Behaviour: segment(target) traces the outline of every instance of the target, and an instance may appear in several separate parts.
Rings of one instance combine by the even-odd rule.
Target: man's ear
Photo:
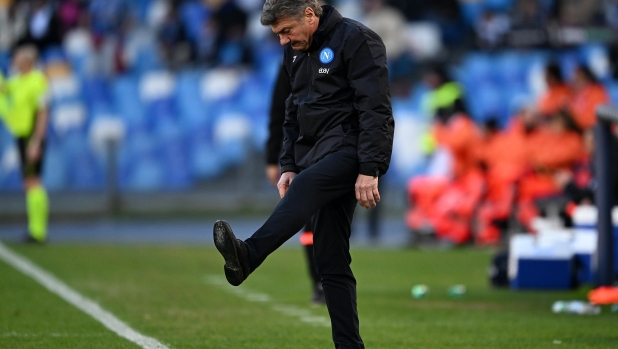
[[[316,18],[315,13],[312,8],[308,7],[307,7],[304,12],[304,18],[308,23],[312,24],[315,19]]]

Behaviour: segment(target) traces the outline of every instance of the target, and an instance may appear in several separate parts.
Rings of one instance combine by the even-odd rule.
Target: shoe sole
[[[234,286],[240,285],[245,279],[241,266],[236,245],[236,239],[232,232],[231,228],[227,222],[223,221],[217,221],[214,226],[213,232],[214,242],[217,249],[223,257],[225,261],[224,270],[227,281]]]

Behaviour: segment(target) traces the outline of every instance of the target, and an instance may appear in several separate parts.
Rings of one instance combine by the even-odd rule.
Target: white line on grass
[[[0,258],[10,265],[33,279],[55,294],[101,323],[106,327],[120,336],[135,343],[145,349],[170,349],[155,339],[144,335],[136,331],[95,302],[85,297],[48,272],[39,267],[32,262],[7,248],[0,241]]]
[[[271,309],[288,316],[297,318],[302,322],[318,326],[327,327],[331,326],[329,319],[323,316],[313,316],[310,311],[298,307],[293,305],[278,304],[273,302],[270,296],[266,294],[258,293],[249,291],[245,288],[236,287],[229,285],[223,277],[216,275],[210,275],[205,277],[205,282],[216,286],[241,298],[251,302],[269,303]]]

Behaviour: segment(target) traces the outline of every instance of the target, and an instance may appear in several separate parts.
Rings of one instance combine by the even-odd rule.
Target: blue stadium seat
[[[581,62],[586,64],[600,81],[607,82],[611,81],[611,71],[609,54],[608,49],[605,45],[597,44],[587,44],[589,45],[584,45],[579,48],[579,55]]]
[[[393,115],[396,120],[400,117],[411,118],[414,114],[412,106],[410,100],[405,98],[397,97],[392,97],[392,105]],[[426,117],[430,117],[428,114]]]
[[[69,133],[85,133],[88,125],[88,115],[85,106],[80,102],[72,103],[53,103],[50,109],[50,117],[49,134],[51,139],[62,141]]]
[[[81,80],[82,95],[86,103],[90,109],[101,108],[109,107],[112,103],[110,91],[109,84],[106,78],[100,77],[88,77]]]
[[[244,48],[243,43],[239,41],[236,42],[232,41],[228,41],[223,43],[219,50],[217,59],[219,63],[223,66],[231,67],[236,66],[243,63]]]
[[[203,75],[202,71],[187,70],[178,74],[175,95],[174,96],[180,122],[186,130],[190,130],[201,125],[207,124],[210,120],[211,110],[207,109],[200,95],[200,80]]]
[[[164,65],[161,58],[159,51],[155,43],[150,44],[143,44],[139,46],[137,50],[137,54],[130,71],[134,73],[141,74],[148,72],[162,69]]]
[[[101,190],[105,188],[105,177],[106,171],[102,159],[96,157],[89,146],[84,148],[76,149],[72,152],[70,160],[71,166],[69,166],[68,177],[71,189],[80,190]]]
[[[0,173],[0,188],[2,192],[18,192],[23,190],[22,180],[20,171],[17,168],[7,173]]]
[[[165,184],[167,189],[184,189],[189,187],[192,183],[192,177],[189,164],[189,151],[187,144],[187,140],[180,135],[176,135],[176,136],[169,138],[164,142],[160,142],[161,146],[162,161],[165,167]]]
[[[81,190],[95,190],[104,188],[104,180],[105,170],[102,163],[97,159],[93,153],[89,142],[85,134],[81,132],[76,131],[68,133],[60,145],[64,157],[66,162],[66,183],[70,189]]]
[[[221,157],[209,144],[197,144],[191,148],[190,168],[193,176],[200,179],[207,179],[214,178],[221,174],[224,169],[221,163]]]
[[[538,0],[539,4],[542,9],[548,13],[554,9],[555,4],[557,0]]]
[[[478,1],[463,1],[459,2],[462,15],[466,23],[471,27],[475,26],[475,25],[482,14],[484,10],[483,2]]]
[[[428,117],[425,115],[423,115],[425,106],[423,105],[427,94],[430,90],[428,86],[422,83],[418,83],[414,85],[409,96],[406,104],[405,104],[409,111],[413,114],[423,118]],[[462,83],[457,78],[456,81]]]
[[[578,53],[573,50],[569,50],[571,51],[564,52],[559,55],[557,60],[562,70],[563,76],[566,81],[571,81],[573,77],[573,74],[578,64],[585,63],[580,58]]]
[[[67,171],[69,162],[66,154],[58,142],[48,141],[43,167],[43,181],[45,184],[47,189],[51,191],[59,191],[68,189],[68,175]]]
[[[16,145],[14,139],[5,128],[2,122],[0,122],[0,191],[2,192],[17,191],[22,190],[22,184],[21,175],[19,167],[19,162]],[[13,166],[10,168],[8,167],[10,158],[12,158]]]
[[[268,90],[265,83],[261,81],[257,75],[252,74],[245,79],[241,88],[240,94],[236,103],[239,107],[239,111],[243,114],[249,117],[251,124],[252,132],[252,144],[253,148],[262,150],[268,136],[269,111],[272,91]]]
[[[508,108],[507,110],[507,114],[501,121],[501,126],[506,126],[512,117],[521,110],[535,101],[535,96],[528,92],[524,91],[509,90],[505,92],[505,102]]]
[[[125,75],[114,80],[112,84],[112,94],[116,110],[117,110],[119,114],[126,122],[130,131],[137,128],[143,127],[146,123],[144,108],[141,102],[138,90],[137,78],[129,75]]]
[[[395,134],[393,152],[390,168],[386,175],[386,180],[390,185],[394,185],[402,188],[410,177],[420,173],[424,168],[424,160],[425,156],[422,152],[420,146],[421,135],[428,129],[429,120],[421,120],[413,114],[405,110],[401,110],[395,114],[397,126],[395,129]]]
[[[119,155],[119,182],[121,189],[130,190],[148,190],[163,189],[165,182],[165,165],[161,161],[158,149],[157,141],[147,130],[137,130],[129,137],[127,137],[121,147]]]
[[[140,21],[145,22],[147,18],[147,15],[151,5],[156,1],[153,0],[134,0],[126,2],[130,7],[131,12],[136,16]]]
[[[175,104],[173,99],[169,98],[162,99],[156,100],[146,104],[146,116],[151,129],[155,129],[159,128],[161,124],[166,123],[175,123],[177,118],[177,114]]]
[[[126,138],[125,141],[119,145],[117,156],[117,170],[116,174],[119,188],[122,190],[128,189],[129,177],[131,171],[134,163],[131,153],[130,144],[129,146],[130,141]]]
[[[159,160],[159,159],[153,156],[148,156],[148,157],[137,159],[136,160],[127,180],[127,189],[137,191],[152,191],[165,189],[165,174],[164,165]]]
[[[612,81],[610,82],[605,84],[605,88],[606,87],[612,103],[618,105],[618,82],[616,81]]]
[[[253,52],[256,65],[256,69],[262,81],[266,83],[269,91],[272,89],[283,60],[283,50],[277,41],[271,40],[266,41],[254,46]]]
[[[265,82],[256,74],[250,74],[244,78],[240,89],[240,93],[238,97],[238,103],[240,104],[240,108],[248,115],[253,118],[257,116],[261,117],[265,112],[267,113],[270,107],[272,91],[272,84]]]
[[[252,145],[254,149],[261,151],[265,150],[265,145],[267,141],[269,133],[268,127],[269,125],[269,120],[266,114],[263,118],[254,118],[251,120],[252,134]]]
[[[527,75],[527,66],[525,63],[524,54],[507,51],[495,57],[495,62],[492,66],[494,70],[493,74],[499,77],[499,81],[502,81],[503,86],[511,86],[515,85],[521,88],[526,85]]]
[[[66,61],[67,59],[66,55],[62,47],[58,46],[51,46],[42,51],[40,57],[42,64],[46,64],[51,62]]]
[[[246,115],[231,108],[229,111],[222,111],[216,118],[213,125],[213,148],[218,152],[221,157],[223,166],[229,167],[241,164],[246,158],[252,132],[251,121]]]
[[[189,164],[189,140],[186,135],[187,131],[181,128],[179,124],[171,119],[161,120],[155,126],[154,134],[156,145],[158,149],[157,153],[165,167],[166,175],[166,187],[170,189],[175,189],[186,188],[192,183],[192,179]]]
[[[89,73],[89,66],[91,59],[90,54],[84,54],[80,55],[75,55],[69,56],[68,60],[70,64],[73,71],[79,76],[87,76]]]
[[[477,86],[483,84],[493,83],[497,82],[498,78],[495,73],[493,57],[489,54],[483,53],[472,53],[467,55],[462,64],[458,69],[458,77],[467,89],[471,90]]]
[[[214,178],[223,172],[224,168],[222,164],[222,155],[215,150],[212,144],[212,131],[206,126],[194,128],[189,136],[188,140],[189,147],[188,151],[189,155],[189,165],[192,176],[196,178],[203,179]]]
[[[239,139],[231,140],[224,142],[214,144],[214,149],[219,155],[221,160],[220,164],[223,168],[227,168],[237,166],[243,163],[246,158],[248,153],[247,144],[245,141]]]
[[[502,92],[500,86],[492,84],[485,84],[483,85],[479,85],[477,89],[467,95],[467,99],[469,106],[471,115],[474,120],[478,122],[482,122],[492,117],[502,118],[506,114],[508,114],[508,105],[505,104]]]
[[[484,2],[484,6],[486,9],[490,9],[496,11],[506,12],[510,10],[513,6],[515,2],[515,0],[485,0]]]
[[[2,73],[5,77],[9,71],[11,59],[9,51],[1,51],[0,49],[0,73]]]

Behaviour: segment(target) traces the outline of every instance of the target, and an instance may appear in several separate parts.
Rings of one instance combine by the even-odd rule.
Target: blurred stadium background
[[[270,94],[282,51],[269,29],[258,25],[262,0],[218,1],[158,1],[154,0],[32,1],[0,1],[0,70],[9,71],[11,47],[26,35],[41,48],[42,65],[50,79],[52,102],[44,181],[52,196],[52,218],[65,214],[165,211],[201,211],[217,208],[235,210],[243,208],[269,209],[277,199],[264,179],[262,158],[267,131]],[[470,116],[479,123],[495,117],[503,127],[522,105],[535,100],[544,92],[544,67],[549,61],[558,61],[568,81],[576,63],[586,64],[602,82],[613,99],[618,98],[618,86],[614,74],[614,49],[617,6],[614,1],[583,1],[577,6],[568,1],[533,1],[532,10],[528,1],[502,0],[472,1],[388,1],[402,26],[396,29],[406,34],[393,39],[393,105],[397,129],[392,167],[386,179],[386,207],[402,211],[405,205],[405,183],[411,176],[423,172],[427,165],[418,139],[431,122],[425,103],[429,89],[420,78],[427,67],[437,62],[447,64],[449,74],[463,86]],[[16,148],[10,135],[0,126],[0,215],[6,219],[24,213]],[[365,1],[341,0],[333,2],[345,15],[362,21],[371,15]],[[117,154],[111,167],[108,140],[118,135]],[[579,5],[582,15],[573,16]]]

